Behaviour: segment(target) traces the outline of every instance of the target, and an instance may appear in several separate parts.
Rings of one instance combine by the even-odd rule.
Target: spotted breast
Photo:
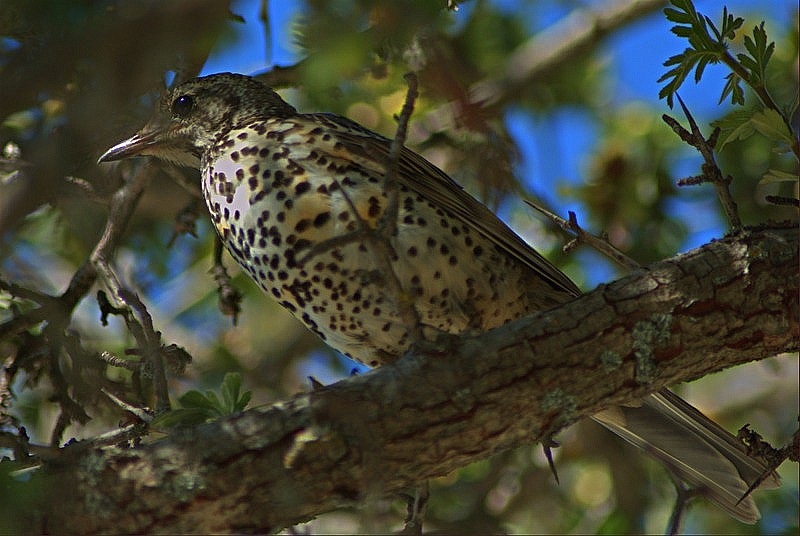
[[[410,343],[411,327],[400,317],[401,300],[406,300],[416,313],[423,332],[461,333],[472,328],[486,330],[571,297],[570,291],[550,287],[543,300],[525,290],[536,286],[525,267],[475,227],[474,223],[455,214],[448,205],[425,197],[407,178],[408,174],[427,171],[411,152],[404,153],[399,172],[397,230],[389,239],[391,273],[386,273],[376,258],[383,253],[364,234],[380,225],[387,205],[386,170],[389,141],[347,120],[326,113],[259,119],[221,135],[202,161],[204,195],[216,228],[231,254],[261,287],[329,344],[349,356],[373,366],[400,356]],[[453,184],[439,172],[429,179]],[[475,211],[485,210],[475,202],[471,208]]]

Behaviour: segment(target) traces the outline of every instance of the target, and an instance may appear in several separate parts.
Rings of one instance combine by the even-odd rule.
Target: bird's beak
[[[146,127],[131,137],[117,144],[109,149],[98,159],[98,163],[117,161],[132,156],[151,154],[148,149],[159,144],[162,132],[161,129]]]

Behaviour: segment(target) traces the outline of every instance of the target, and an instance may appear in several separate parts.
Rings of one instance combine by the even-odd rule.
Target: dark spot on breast
[[[299,182],[295,187],[295,193],[296,195],[300,195],[306,192],[310,189],[311,185],[306,181],[302,181],[304,182]]]
[[[314,227],[320,227],[324,225],[331,217],[330,212],[324,212],[319,214],[314,218],[313,223]]]
[[[311,241],[303,238],[301,238],[296,241],[294,245],[295,251],[300,251],[307,248],[311,247]]]

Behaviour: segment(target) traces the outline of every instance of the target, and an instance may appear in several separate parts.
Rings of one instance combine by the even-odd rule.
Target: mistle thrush
[[[386,184],[391,141],[343,117],[326,113],[300,114],[270,88],[247,76],[219,73],[180,84],[167,94],[154,117],[141,131],[105,152],[100,162],[144,154],[200,170],[204,198],[217,233],[232,256],[259,286],[331,346],[354,359],[375,367],[397,358],[414,342],[415,334],[443,332],[454,334],[497,327],[524,315],[563,304],[581,293],[571,281],[447,175],[418,154],[402,148],[392,184]],[[665,390],[645,398],[641,406],[609,409],[595,419],[664,462],[686,482],[700,489],[732,516],[748,523],[758,519],[758,511],[750,497],[739,502],[750,484],[766,470],[764,464],[747,456],[738,441],[672,393]],[[385,212],[394,194],[397,201],[389,247],[379,251],[370,240],[358,239],[360,231],[377,231],[386,224]]]

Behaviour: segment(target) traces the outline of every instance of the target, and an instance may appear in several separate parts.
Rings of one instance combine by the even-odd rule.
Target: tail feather
[[[595,415],[594,419],[613,432],[647,452],[663,463],[682,480],[694,488],[698,489],[709,499],[735,518],[746,523],[755,523],[761,516],[751,496],[744,497],[749,487],[768,471],[767,463],[748,455],[743,444],[732,435],[685,401],[670,391],[664,389],[645,398],[640,406],[611,408]],[[777,476],[773,472],[758,488],[772,488],[781,485]]]

